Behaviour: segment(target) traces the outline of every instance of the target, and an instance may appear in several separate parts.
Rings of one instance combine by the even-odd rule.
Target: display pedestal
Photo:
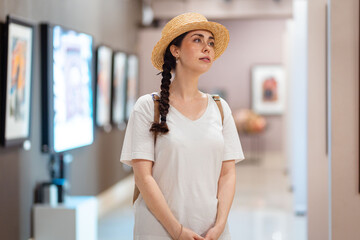
[[[34,240],[40,240],[97,240],[97,229],[98,225],[97,220],[97,199],[93,196],[67,196],[64,203],[54,206],[46,204],[36,204],[33,206],[34,234]]]

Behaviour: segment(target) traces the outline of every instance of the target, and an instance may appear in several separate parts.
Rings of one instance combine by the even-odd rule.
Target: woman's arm
[[[235,160],[230,160],[228,161],[223,161],[220,175],[218,185],[218,207],[216,221],[215,225],[224,228],[226,224],[228,216],[233,200],[235,192],[236,179],[235,166]]]
[[[140,159],[133,159],[132,162],[135,178],[135,182],[146,204],[149,209],[153,214],[160,222],[172,237],[173,239],[177,239],[177,237],[181,234],[180,239],[188,239],[192,237],[191,239],[204,239],[192,231],[184,227],[181,232],[181,224],[177,220],[171,211],[158,185],[152,175],[152,167],[154,163],[152,161]]]
[[[139,159],[132,159],[135,178],[135,182],[140,191],[143,198],[146,204],[149,209],[154,215],[162,224],[172,237],[175,238],[179,235],[181,227],[180,223],[177,220],[172,213],[166,202],[166,201],[161,191],[153,177],[151,172],[153,163],[152,161]]]
[[[219,237],[224,230],[227,220],[228,216],[233,200],[235,192],[236,177],[235,168],[235,160],[230,160],[226,161],[223,161],[220,175],[218,183],[218,191],[217,195],[218,199],[218,205],[215,226],[209,230],[205,238],[206,239],[216,239]],[[216,236],[215,238],[212,236]]]

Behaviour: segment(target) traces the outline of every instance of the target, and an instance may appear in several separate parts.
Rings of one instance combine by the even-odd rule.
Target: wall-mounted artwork
[[[32,73],[34,41],[34,25],[27,22],[8,15],[5,30],[4,28],[6,37],[4,49],[5,54],[2,58],[4,64],[2,74],[3,81],[1,81],[1,124],[0,128],[1,144],[5,146],[21,145],[24,141],[28,139],[30,135],[31,100]]]
[[[278,65],[258,65],[253,67],[251,71],[252,81],[252,110],[258,114],[267,115],[273,115],[282,114],[284,110],[285,104],[285,76],[284,71],[282,66]]]
[[[113,69],[113,88],[112,111],[112,122],[118,126],[124,124],[125,122],[126,87],[126,62],[127,58],[126,53],[122,52],[117,52],[114,54]]]
[[[128,59],[127,84],[127,90],[126,111],[126,120],[128,120],[134,105],[137,99],[138,95],[138,57],[135,55],[129,55]]]
[[[110,119],[111,97],[111,87],[112,65],[112,56],[113,52],[112,49],[106,46],[100,46],[97,50],[97,81],[96,90],[97,88],[96,95],[96,122],[97,126],[101,126],[106,128],[107,130],[110,125]]]
[[[41,59],[42,81],[41,85],[42,89],[42,152],[61,153],[72,149],[81,147],[92,144],[94,139],[93,88],[94,90],[93,77],[93,37],[88,34],[69,29],[59,25],[45,24],[41,24]]]

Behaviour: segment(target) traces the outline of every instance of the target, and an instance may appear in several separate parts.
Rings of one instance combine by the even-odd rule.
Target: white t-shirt
[[[131,113],[126,130],[120,161],[132,167],[131,159],[146,159],[154,162],[152,174],[163,194],[169,207],[176,218],[184,226],[204,237],[209,229],[215,224],[218,200],[217,195],[218,182],[223,160],[235,160],[235,164],[244,159],[242,148],[231,110],[225,100],[221,98],[224,115],[224,122],[222,127],[220,110],[209,93],[207,108],[201,117],[194,121],[186,117],[175,108],[170,105],[166,120],[170,131],[164,135],[158,135],[155,146],[153,134],[149,130],[154,119],[154,103],[151,94],[146,94],[138,98]],[[167,231],[151,212],[140,194],[134,204],[135,214],[134,240],[159,240],[172,239]],[[224,240],[230,239],[228,224],[226,224],[225,230],[219,239]]]

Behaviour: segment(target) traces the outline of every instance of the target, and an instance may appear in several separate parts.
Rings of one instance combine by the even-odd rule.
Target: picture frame
[[[112,66],[113,50],[109,47],[105,45],[101,45],[97,48],[96,55],[96,126],[103,127],[105,131],[111,130],[111,107],[112,75]]]
[[[61,154],[70,150],[91,145],[94,141],[94,135],[95,115],[94,111],[95,87],[94,74],[95,60],[94,40],[93,36],[85,32],[55,24],[45,22],[40,24],[41,58],[41,76],[42,80],[41,85],[42,121],[42,143],[41,148],[43,153],[57,154]]]
[[[282,66],[277,64],[270,64],[266,65],[256,65],[252,67],[251,71],[252,91],[252,102],[251,100],[252,109],[255,113],[263,115],[279,115],[283,113],[285,106],[285,75],[284,70]]]
[[[127,54],[124,52],[118,51],[114,52],[113,59],[113,70],[112,93],[111,117],[112,123],[122,129],[125,122],[126,97],[127,87],[126,83],[127,77]]]
[[[0,99],[1,103],[0,114],[0,144],[6,147],[13,146],[20,146],[30,138],[31,128],[31,102],[33,66],[35,25],[29,21],[8,14],[4,28],[4,37],[3,55],[1,58],[4,63],[1,73],[1,90]]]
[[[131,53],[128,57],[127,62],[127,83],[126,90],[127,88],[126,95],[126,113],[125,117],[127,122],[129,118],[138,96],[138,91],[139,79],[138,72],[139,66],[138,59],[137,55]]]

